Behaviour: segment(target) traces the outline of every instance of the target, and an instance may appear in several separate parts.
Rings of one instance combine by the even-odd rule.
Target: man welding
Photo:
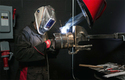
[[[48,63],[48,59],[47,55],[51,53],[46,53],[46,51],[51,49],[52,51],[54,48],[54,40],[50,39],[47,40],[47,36],[46,32],[50,30],[55,23],[56,22],[55,13],[54,9],[49,5],[47,6],[43,6],[37,9],[34,14],[35,18],[35,21],[28,26],[25,27],[17,38],[16,45],[16,53],[14,54],[16,59],[19,61],[20,68],[19,69],[19,75],[16,76],[16,80],[49,80],[49,74]]]

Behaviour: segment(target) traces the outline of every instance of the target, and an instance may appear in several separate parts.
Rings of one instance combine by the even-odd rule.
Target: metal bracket
[[[73,51],[72,53],[69,49],[68,53],[71,54],[77,54],[78,51],[83,50],[91,50],[90,46],[91,48],[92,46],[92,44],[88,44],[90,45],[74,45],[72,46],[76,48],[74,53]]]
[[[13,54],[14,53],[10,52],[9,60],[11,60],[11,59],[13,55]]]
[[[69,54],[78,54],[76,53],[80,50],[79,49],[74,52],[68,51]]]
[[[122,37],[123,41],[125,41],[125,36],[123,34]]]

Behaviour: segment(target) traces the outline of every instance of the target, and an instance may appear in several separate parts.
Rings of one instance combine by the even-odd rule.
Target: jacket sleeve
[[[45,44],[45,42],[41,43],[40,44],[36,46],[32,46],[32,44],[28,41],[27,40],[25,36],[21,34],[21,35],[18,36],[16,40],[16,45],[15,50],[16,50],[14,55],[17,60],[21,62],[26,62],[37,61],[45,59],[46,42]]]

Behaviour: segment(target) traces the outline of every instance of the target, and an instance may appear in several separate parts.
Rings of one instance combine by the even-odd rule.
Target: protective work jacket
[[[16,39],[17,40],[16,43],[16,53],[14,54],[16,59],[19,61],[20,68],[19,69],[19,76],[17,73],[16,79],[19,80],[49,80],[49,76],[47,75],[49,75],[47,66],[48,62],[46,61],[48,61],[47,57],[48,59],[46,52],[46,43],[44,42],[46,39],[46,35],[39,35],[35,29],[32,23],[30,26],[26,26],[18,36]]]

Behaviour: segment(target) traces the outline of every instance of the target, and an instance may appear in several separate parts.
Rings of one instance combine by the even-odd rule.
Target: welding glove
[[[50,51],[55,51],[55,40],[53,39],[49,39],[45,41],[46,45],[46,48]]]

